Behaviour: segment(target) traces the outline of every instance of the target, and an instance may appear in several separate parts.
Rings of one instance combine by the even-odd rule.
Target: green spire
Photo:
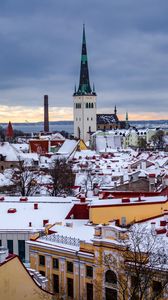
[[[79,85],[78,90],[73,94],[76,95],[90,95],[93,93],[90,86],[89,74],[88,63],[87,52],[86,41],[85,30],[85,26],[83,23],[83,28],[82,45],[81,59],[80,76]],[[94,95],[96,94],[94,90]]]
[[[85,24],[83,24],[83,33],[82,44],[86,44],[85,30]]]

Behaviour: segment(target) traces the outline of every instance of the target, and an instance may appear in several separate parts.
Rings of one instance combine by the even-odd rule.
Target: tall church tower
[[[84,140],[85,142],[89,140],[90,134],[96,131],[96,94],[95,89],[93,84],[93,89],[91,89],[89,78],[89,74],[86,43],[85,32],[85,27],[83,24],[82,52],[81,57],[80,78],[79,82],[79,86],[77,90],[76,91],[76,86],[73,96],[73,100],[74,122],[74,137],[79,138]]]

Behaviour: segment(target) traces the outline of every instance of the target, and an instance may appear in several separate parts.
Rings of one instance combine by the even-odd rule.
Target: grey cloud
[[[31,106],[39,105],[44,93],[49,93],[51,106],[68,107],[72,105],[72,96],[74,84],[78,84],[79,75],[81,44],[82,22],[86,22],[86,32],[90,73],[90,81],[95,83],[98,95],[98,108],[111,107],[113,99],[123,112],[126,106],[133,112],[138,109],[149,113],[152,103],[157,104],[151,108],[157,111],[159,106],[162,111],[168,110],[167,92],[168,72],[168,22],[167,18],[168,4],[167,0],[143,0],[139,1],[131,0],[109,0],[102,2],[102,0],[73,0],[69,1],[65,0],[2,0],[0,6],[0,104]]]

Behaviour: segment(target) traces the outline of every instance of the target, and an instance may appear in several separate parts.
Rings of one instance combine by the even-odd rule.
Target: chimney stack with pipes
[[[44,95],[44,132],[49,132],[49,121],[48,106],[48,95]]]

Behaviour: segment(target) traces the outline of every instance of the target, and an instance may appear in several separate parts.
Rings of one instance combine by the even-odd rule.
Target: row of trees
[[[25,165],[24,161],[19,160],[17,168],[13,172],[11,180],[15,188],[17,194],[24,196],[32,196],[38,193],[43,185],[44,185],[43,180],[44,176],[46,177],[48,174],[48,183],[46,184],[46,188],[49,195],[53,196],[68,195],[72,195],[72,186],[74,186],[75,176],[72,170],[72,165],[64,159],[57,159],[49,166],[49,170],[43,174],[37,170],[33,170],[28,166]]]

